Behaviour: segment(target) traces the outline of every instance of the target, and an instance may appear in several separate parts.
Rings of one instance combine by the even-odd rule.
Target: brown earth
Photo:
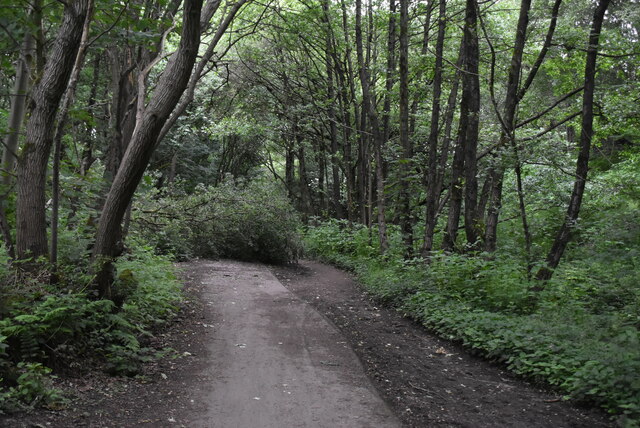
[[[264,319],[276,325],[276,333],[288,324],[282,305],[310,305],[339,330],[318,341],[311,336],[303,341],[305,354],[312,363],[312,371],[330,379],[333,371],[348,370],[347,377],[363,368],[384,399],[407,427],[596,427],[611,426],[605,415],[596,410],[577,407],[562,401],[558,395],[527,383],[505,372],[501,367],[469,355],[459,346],[432,336],[425,329],[394,311],[380,306],[362,291],[349,275],[332,267],[305,260],[295,267],[272,267],[272,271],[294,295],[274,297],[276,314],[263,313]],[[0,417],[1,427],[181,427],[214,426],[211,400],[216,400],[216,386],[220,386],[220,358],[234,359],[229,350],[222,351],[224,341],[235,340],[221,336],[225,310],[215,308],[217,291],[210,288],[216,284],[225,284],[224,277],[233,275],[204,261],[182,264],[187,297],[177,318],[145,345],[158,349],[173,348],[167,356],[145,366],[138,378],[112,378],[79,366],[62,372],[55,384],[75,396],[64,410],[45,410]],[[362,365],[335,359],[338,353],[347,353],[355,351]],[[345,351],[331,351],[331,359],[325,357],[330,341],[339,344]],[[246,268],[259,274],[264,268],[245,263]],[[304,308],[304,320],[318,317]],[[367,389],[367,381],[357,380],[357,387]],[[392,426],[387,424],[366,425],[354,422],[352,426]],[[245,347],[238,346],[233,351],[241,355]],[[292,426],[324,426],[307,423]],[[313,357],[320,347],[321,357]],[[286,353],[296,349],[294,342]],[[234,424],[241,428],[250,426]]]
[[[350,275],[333,267],[310,261],[302,261],[298,266],[286,268],[274,268],[275,273],[284,285],[332,321],[351,344],[377,388],[402,420],[410,427],[601,427],[612,425],[600,410],[574,406],[561,400],[559,395],[526,382],[508,373],[500,366],[468,354],[460,345],[437,338],[415,322],[403,317],[398,311],[380,306],[362,290]]]

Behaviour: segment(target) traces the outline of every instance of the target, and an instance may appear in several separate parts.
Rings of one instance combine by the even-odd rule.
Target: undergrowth
[[[507,254],[497,254],[490,258],[482,254],[474,256],[435,254],[428,266],[421,260],[404,260],[399,252],[400,245],[394,245],[384,258],[379,255],[368,229],[357,225],[350,228],[344,221],[330,221],[306,229],[304,238],[307,254],[355,272],[363,285],[372,295],[395,306],[406,315],[419,321],[431,330],[448,339],[459,341],[473,352],[503,363],[514,372],[539,381],[544,381],[564,392],[566,398],[598,405],[617,417],[622,426],[637,427],[640,420],[640,305],[639,274],[637,269],[620,269],[616,275],[596,263],[566,262],[541,294],[531,292],[525,264]],[[399,233],[392,229],[391,242],[399,244]]]
[[[52,285],[40,280],[17,281],[10,271],[1,272],[5,280],[2,291],[2,307],[0,323],[0,412],[14,411],[38,405],[55,408],[65,404],[61,393],[51,386],[51,368],[62,368],[76,366],[100,368],[115,375],[136,375],[143,363],[154,357],[156,351],[144,346],[145,337],[150,336],[153,329],[166,322],[177,312],[181,294],[181,287],[175,276],[173,266],[168,257],[156,256],[148,246],[132,245],[130,253],[117,262],[118,276],[114,286],[123,302],[120,308],[111,300],[96,299],[89,285],[91,278],[74,267],[74,276],[61,276],[74,279]]]

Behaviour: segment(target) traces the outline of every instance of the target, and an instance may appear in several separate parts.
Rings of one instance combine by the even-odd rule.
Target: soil
[[[273,268],[276,274],[283,284],[299,297],[314,307],[335,324],[356,352],[371,379],[398,416],[410,427],[601,427],[613,425],[600,410],[575,406],[562,400],[560,395],[522,380],[505,371],[503,367],[471,355],[458,344],[443,340],[431,334],[420,325],[404,317],[397,311],[384,307],[367,295],[349,274],[330,266],[311,261],[302,261],[299,265],[286,268]]]
[[[394,310],[379,305],[362,290],[349,274],[317,262],[303,261],[298,266],[270,268],[281,283],[294,294],[273,299],[279,305],[277,315],[263,314],[282,328],[287,324],[281,304],[307,304],[317,310],[338,331],[326,333],[348,353],[354,350],[362,365],[313,355],[330,340],[305,340],[305,352],[314,365],[314,372],[330,379],[333,375],[328,371],[342,367],[352,372],[365,371],[374,386],[396,415],[407,427],[597,427],[612,426],[605,414],[595,409],[577,407],[561,400],[559,395],[510,375],[500,366],[469,355],[458,345],[438,338]],[[61,371],[55,385],[73,396],[66,408],[59,410],[40,410],[0,417],[0,427],[130,427],[134,426],[169,427],[223,426],[205,422],[203,416],[213,417],[211,411],[212,390],[220,379],[213,375],[220,369],[211,365],[223,354],[216,354],[221,346],[217,336],[221,331],[223,309],[216,309],[211,292],[212,279],[231,275],[220,269],[212,269],[210,262],[197,261],[181,264],[187,297],[177,317],[145,345],[158,349],[174,349],[166,356],[145,366],[136,378],[114,378],[81,365]],[[356,387],[367,390],[367,381],[357,380]],[[356,424],[350,426],[396,426],[392,423],[375,425]],[[305,319],[318,317],[305,309]],[[308,423],[293,426],[324,426]]]

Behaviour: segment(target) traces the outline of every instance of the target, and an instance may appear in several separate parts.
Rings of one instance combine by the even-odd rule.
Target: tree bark
[[[17,184],[18,189],[16,213],[17,217],[16,237],[17,257],[22,260],[31,257],[35,259],[48,254],[46,229],[45,192],[47,165],[53,141],[53,128],[57,109],[68,82],[80,44],[83,26],[88,9],[89,0],[76,0],[65,4],[63,20],[44,68],[41,80],[34,89],[31,99],[31,113],[26,129],[25,143],[19,159]]]
[[[204,53],[198,62],[191,76],[185,93],[178,105],[174,110],[169,118],[165,123],[158,137],[158,144],[161,142],[193,100],[195,95],[195,91],[197,84],[204,75],[204,69],[210,62],[216,52],[216,48],[220,40],[240,9],[251,0],[238,0],[230,9],[228,14],[221,21],[212,40]],[[221,2],[220,0],[213,0],[208,2],[203,11],[201,22],[201,32],[208,26],[210,20],[218,9]]]
[[[438,169],[438,149],[442,86],[443,64],[444,42],[446,30],[446,0],[439,0],[438,25],[438,31],[436,43],[434,78],[433,83],[432,111],[431,116],[430,131],[428,139],[427,193],[425,238],[421,251],[422,257],[428,257],[433,245],[432,238],[436,220],[437,201],[439,196],[440,190],[437,185]]]
[[[466,6],[464,31],[466,40],[465,47],[465,61],[463,83],[463,102],[467,104],[465,109],[467,115],[464,147],[465,157],[464,165],[465,177],[465,195],[464,224],[467,241],[467,247],[472,250],[477,250],[479,246],[480,230],[480,219],[477,210],[478,187],[477,178],[477,152],[479,125],[480,103],[479,67],[479,49],[477,28],[478,14],[477,0],[467,0]]]
[[[576,164],[576,178],[564,222],[558,232],[546,260],[546,266],[540,268],[536,275],[536,279],[544,281],[548,280],[552,277],[554,269],[557,267],[571,237],[572,232],[576,226],[584,193],[588,171],[588,167],[592,138],[594,133],[593,128],[593,103],[595,87],[596,64],[600,35],[605,13],[611,0],[600,0],[595,10],[590,33],[585,65],[583,98],[580,143],[578,158]],[[543,288],[542,283],[534,288],[539,291]]]
[[[413,232],[411,210],[411,197],[409,187],[409,183],[413,153],[413,149],[409,135],[409,116],[408,63],[409,27],[408,0],[400,0],[400,33],[399,66],[400,88],[399,110],[400,118],[400,144],[402,148],[402,156],[400,160],[400,224],[404,247],[404,254],[407,259],[413,256]]]
[[[6,214],[7,196],[11,192],[19,142],[20,133],[25,115],[26,106],[31,78],[31,72],[35,47],[35,40],[31,32],[26,32],[16,67],[16,75],[13,90],[7,128],[8,132],[4,142],[2,157],[2,188],[0,192],[0,227],[7,252],[11,261],[16,258],[14,244]],[[37,4],[32,7],[31,13],[35,14],[34,9],[42,6]]]
[[[51,228],[51,243],[50,260],[53,272],[52,282],[56,281],[55,277],[57,268],[58,256],[58,229],[60,197],[60,165],[62,153],[62,138],[67,121],[69,110],[75,98],[75,92],[86,55],[88,47],[88,40],[90,25],[92,18],[94,5],[93,0],[89,0],[89,5],[82,31],[81,41],[69,80],[57,118],[57,122],[55,128],[53,142],[54,149],[52,167]]]
[[[2,172],[2,182],[5,187],[10,186],[15,166],[18,148],[20,132],[24,118],[31,76],[31,69],[33,62],[33,55],[35,47],[35,40],[31,32],[26,33],[16,68],[16,74],[13,92],[11,95],[11,106],[8,121],[8,130],[4,145],[2,160],[3,171]]]
[[[332,60],[334,39],[329,12],[329,0],[322,1],[323,13],[323,20],[326,26],[325,43],[325,63],[327,78],[327,85],[328,107],[327,112],[329,124],[329,134],[331,154],[332,190],[332,204],[334,216],[341,219],[344,215],[342,207],[341,196],[340,164],[338,153],[338,134],[336,122],[337,121],[334,104],[336,100],[336,94],[334,80],[334,74]]]
[[[380,246],[380,250],[383,254],[387,251],[389,246],[387,237],[385,213],[384,194],[384,178],[382,174],[382,167],[381,163],[382,159],[381,152],[383,144],[378,115],[375,107],[373,89],[370,85],[370,78],[368,66],[364,59],[362,41],[361,18],[361,0],[356,0],[356,43],[360,82],[361,84],[363,109],[369,119],[369,126],[373,138],[374,148],[374,155],[376,163],[376,195],[378,230]],[[371,175],[367,172],[367,178]]]
[[[466,0],[465,19],[461,51],[462,63],[462,84],[463,92],[460,107],[460,116],[456,146],[453,160],[448,219],[442,247],[446,251],[454,251],[463,199],[465,203],[464,216],[464,223],[468,248],[475,249],[477,245],[479,222],[477,212],[477,162],[476,158],[479,121],[479,86],[478,63],[479,59],[477,29],[477,0]]]
[[[179,48],[171,57],[141,118],[137,123],[131,140],[108,194],[100,218],[93,253],[94,271],[96,275],[95,280],[100,297],[110,297],[113,278],[112,260],[120,253],[121,243],[117,241],[120,235],[123,217],[155,148],[161,130],[187,86],[196,60],[200,39],[200,14],[203,0],[192,0],[184,3],[184,20]]]

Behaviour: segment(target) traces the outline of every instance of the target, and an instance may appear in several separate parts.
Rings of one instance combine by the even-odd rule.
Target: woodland
[[[172,261],[224,257],[278,264],[310,256],[353,271],[369,294],[425,325],[428,329],[531,380],[557,389],[566,399],[601,407],[622,427],[640,424],[640,5],[636,0],[117,0],[0,0],[0,135],[2,143],[0,198],[0,413],[37,406],[62,407],[66,399],[48,384],[53,372],[80,360],[116,375],[134,375],[142,363],[156,357],[144,340],[175,315],[181,294]]]

